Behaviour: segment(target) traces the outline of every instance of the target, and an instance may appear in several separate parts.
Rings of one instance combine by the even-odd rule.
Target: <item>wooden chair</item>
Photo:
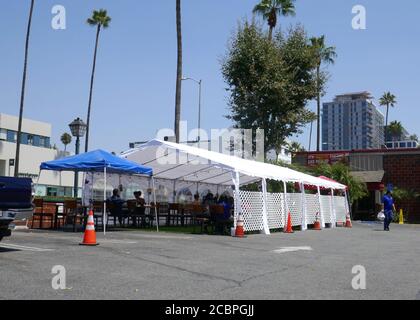
[[[180,206],[179,204],[175,203],[170,203],[169,206],[168,211],[169,209],[169,220],[172,219],[174,225],[178,225],[181,219],[181,225],[184,225],[184,220],[181,213]],[[169,222],[170,224],[170,221]]]
[[[84,220],[84,214],[80,213],[78,205],[77,200],[65,200],[64,205],[63,214],[65,218],[65,223],[73,225],[73,232],[76,232],[76,228],[79,221],[79,224],[83,224]]]
[[[192,232],[195,232],[195,226],[199,224],[200,226],[201,233],[203,233],[205,229],[208,233],[208,228],[210,220],[209,216],[205,214],[205,210],[206,211],[204,207],[200,205],[192,205],[191,211],[193,222],[194,227],[194,231]]]
[[[229,234],[227,230],[231,224],[231,220],[226,218],[225,217],[225,209],[223,205],[210,205],[209,209],[210,213],[210,217],[211,223],[213,226],[213,233],[217,232],[222,235]]]
[[[102,201],[93,201],[92,205],[92,209],[94,213],[95,227],[96,225],[99,229],[99,226],[102,226],[103,229],[104,223],[104,202]]]
[[[34,199],[34,209],[32,218],[31,229],[33,229],[35,220],[39,221],[39,229],[43,229],[43,223],[45,219],[48,219],[50,223],[51,227],[51,230],[54,226],[54,222],[55,208],[52,213],[50,209],[44,207],[44,203],[43,199],[37,198],[38,199]]]
[[[141,209],[137,207],[137,201],[135,200],[127,200],[127,206],[129,214],[128,217],[128,224],[130,224],[130,219],[131,219],[134,226],[137,226],[139,221],[140,218],[141,220],[141,212],[137,209]],[[143,212],[144,214],[144,209]]]

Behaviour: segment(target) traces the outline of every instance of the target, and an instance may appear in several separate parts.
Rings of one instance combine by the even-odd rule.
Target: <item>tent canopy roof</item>
[[[64,171],[95,172],[103,172],[105,167],[108,173],[131,174],[147,175],[149,176],[153,175],[153,169],[127,160],[102,150],[96,150],[90,152],[61,159],[42,163],[40,167],[41,170]]]
[[[193,183],[201,183],[223,185],[232,185],[232,173],[238,172],[240,176],[240,184],[244,185],[264,179],[276,180],[279,181],[304,183],[327,188],[340,189],[345,189],[347,186],[335,182],[322,179],[286,168],[270,164],[248,160],[220,153],[193,147],[186,145],[157,140],[152,141],[123,153],[121,156],[131,161],[152,167],[156,178],[181,181],[185,181]]]

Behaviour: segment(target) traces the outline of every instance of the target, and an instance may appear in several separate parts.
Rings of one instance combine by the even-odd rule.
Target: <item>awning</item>
[[[296,182],[328,188],[345,190],[346,186],[333,181],[329,181],[283,167],[274,165],[240,158],[229,155],[188,146],[159,140],[152,140],[152,141],[123,153],[121,156],[129,160],[146,166],[150,166],[153,170],[154,177],[163,179],[179,181],[186,181],[192,183],[201,183],[221,185],[232,185],[232,177],[233,173],[238,174],[241,186],[264,179],[281,181],[286,182]]]

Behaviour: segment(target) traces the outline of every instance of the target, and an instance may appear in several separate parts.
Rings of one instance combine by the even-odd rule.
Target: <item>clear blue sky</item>
[[[99,51],[92,115],[91,146],[117,152],[127,149],[129,142],[153,138],[159,128],[173,128],[176,63],[175,0],[146,1],[142,0],[37,0],[33,20],[25,110],[24,117],[53,123],[53,142],[60,146],[59,136],[68,129],[67,124],[78,116],[85,118],[86,114],[95,30],[84,23],[93,9],[106,8],[113,19],[110,28],[102,33]],[[370,90],[377,99],[385,90],[391,90],[398,98],[398,108],[391,111],[391,120],[401,120],[410,133],[419,133],[420,69],[420,25],[418,21],[420,1],[406,0],[400,3],[387,0],[297,0],[297,14],[295,18],[280,19],[280,23],[283,27],[302,22],[310,36],[326,35],[328,43],[336,46],[338,54],[337,64],[329,68],[332,77],[324,100],[330,100],[334,95],[351,91]],[[203,128],[227,128],[231,123],[223,117],[227,114],[227,94],[220,70],[220,59],[226,51],[226,44],[240,19],[252,17],[251,10],[258,0],[183,0],[184,62],[184,74],[204,80],[203,105]],[[0,112],[18,115],[26,24],[30,0],[0,0]],[[197,86],[191,82],[184,82],[183,93],[182,118],[195,126],[197,115]],[[352,6],[363,4],[367,10],[367,30],[357,32],[351,28]],[[58,31],[51,28],[51,8],[57,4],[64,5],[67,11],[67,29]],[[298,140],[308,147],[308,130]]]

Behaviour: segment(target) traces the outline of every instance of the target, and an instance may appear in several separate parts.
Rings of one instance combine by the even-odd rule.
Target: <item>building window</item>
[[[34,136],[29,134],[27,134],[27,144],[32,146],[33,144],[34,146]]]
[[[14,144],[17,140],[17,133],[15,131],[9,130],[7,132],[7,141],[10,142],[14,142]]]
[[[2,141],[6,141],[7,139],[7,130],[3,129],[0,129],[0,140]]]

